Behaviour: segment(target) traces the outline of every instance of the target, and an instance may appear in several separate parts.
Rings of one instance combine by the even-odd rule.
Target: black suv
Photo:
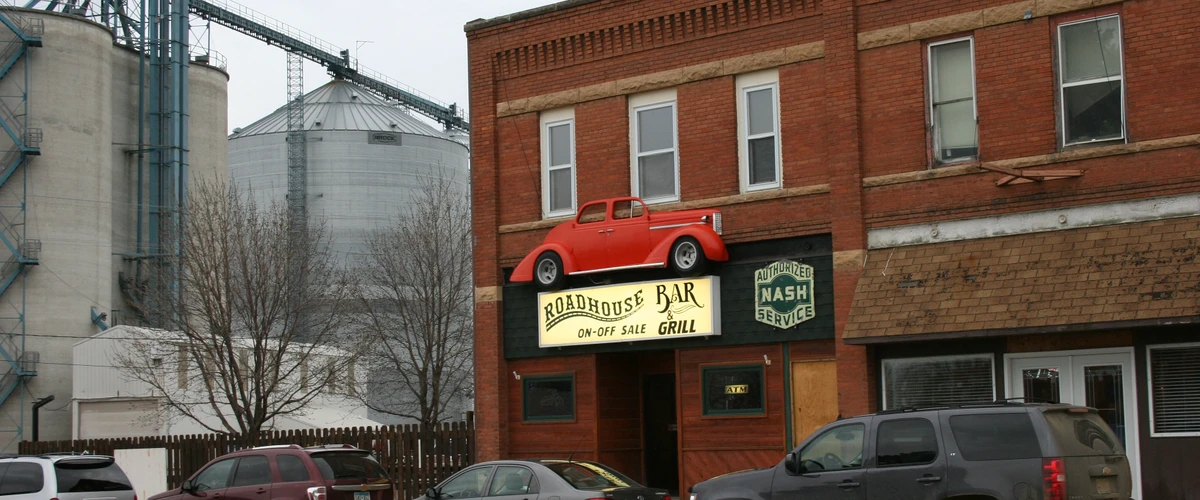
[[[857,500],[874,499],[940,499],[956,497],[1003,500],[1130,499],[1132,486],[1131,470],[1122,443],[1094,409],[1071,405],[1001,402],[984,404],[901,409],[839,420],[817,430],[773,468],[727,474],[700,483],[691,488],[691,500],[776,500],[785,498]]]

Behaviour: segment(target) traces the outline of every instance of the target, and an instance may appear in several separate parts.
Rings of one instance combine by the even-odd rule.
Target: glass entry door
[[[1108,422],[1125,447],[1133,474],[1134,497],[1140,497],[1140,463],[1138,455],[1138,432],[1132,348],[1119,351],[1083,351],[1078,354],[1071,352],[1018,354],[1006,355],[1008,378],[1007,397],[1024,399],[1029,402],[1058,402],[1097,408],[1102,419]]]

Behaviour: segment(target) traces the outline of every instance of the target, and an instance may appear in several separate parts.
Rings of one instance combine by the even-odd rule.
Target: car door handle
[[[919,483],[925,484],[929,484],[941,481],[942,478],[937,476],[924,476],[915,480]]]
[[[847,489],[859,487],[861,483],[853,481],[847,480],[840,483],[838,483],[838,487],[843,489]]]
[[[262,494],[268,491],[265,487],[261,487],[256,490],[256,493]]]

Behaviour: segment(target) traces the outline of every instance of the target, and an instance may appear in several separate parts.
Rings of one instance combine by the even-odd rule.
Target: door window
[[[482,467],[468,470],[452,479],[442,486],[439,492],[441,497],[446,499],[480,497],[485,489],[487,480],[491,471],[491,467]]]
[[[861,468],[865,428],[863,424],[852,424],[833,428],[826,431],[811,442],[802,450],[799,457],[801,465],[806,472],[817,472]]]
[[[580,212],[578,218],[578,222],[582,224],[600,222],[606,221],[606,211],[607,207],[606,203],[594,203],[583,207]]]
[[[233,480],[231,487],[249,486],[267,484],[271,484],[271,470],[266,456],[257,455],[242,457],[239,462]]]
[[[196,477],[194,481],[194,491],[198,492],[203,491],[226,488],[236,459],[227,459],[216,463],[207,468]]]
[[[502,466],[497,468],[496,472],[490,486],[488,496],[521,495],[531,493],[536,493],[536,487],[531,488],[534,478],[533,472],[524,467],[508,466]]]
[[[928,464],[934,462],[938,455],[938,449],[935,429],[930,421],[922,418],[886,421],[878,426],[877,454],[876,466],[885,467]]]
[[[300,458],[292,455],[279,455],[277,458],[277,465],[281,473],[283,482],[293,482],[308,481],[310,478],[308,471]]]
[[[613,220],[620,220],[641,217],[645,212],[643,204],[636,200],[620,200],[613,203]]]
[[[949,418],[950,427],[963,458],[968,461],[1002,460],[1036,458],[1041,456],[1040,446],[1029,416],[1024,413],[957,415]]]
[[[0,463],[0,495],[12,495],[34,493],[42,491],[44,482],[44,473],[40,464],[29,462],[11,462],[7,463]]]

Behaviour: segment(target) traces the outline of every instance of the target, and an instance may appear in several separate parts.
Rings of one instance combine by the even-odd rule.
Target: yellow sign
[[[719,335],[719,278],[715,276],[697,278],[643,282],[539,293],[539,347],[581,345],[714,335]]]
[[[725,385],[725,394],[748,394],[749,390],[749,385]]]

